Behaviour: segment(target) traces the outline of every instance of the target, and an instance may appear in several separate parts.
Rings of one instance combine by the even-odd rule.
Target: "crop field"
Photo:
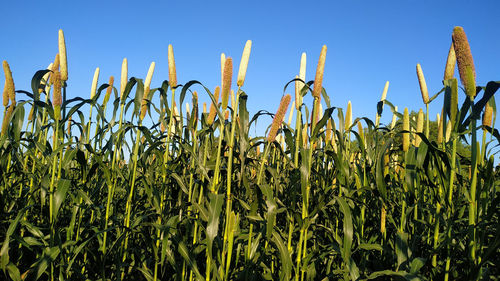
[[[0,143],[0,279],[13,280],[418,280],[500,280],[500,168],[494,159],[500,143],[500,135],[495,128],[496,110],[494,95],[500,87],[500,81],[476,86],[476,74],[468,40],[462,27],[455,27],[450,37],[450,47],[441,91],[429,95],[421,65],[416,64],[416,74],[422,95],[413,97],[422,108],[399,109],[390,102],[389,81],[384,87],[375,117],[353,117],[351,105],[331,105],[327,89],[322,88],[327,46],[311,56],[318,62],[314,80],[306,81],[305,52],[296,76],[282,82],[285,90],[275,96],[276,112],[248,113],[247,102],[253,94],[245,91],[245,73],[250,60],[252,41],[247,41],[237,70],[232,57],[221,55],[221,85],[211,90],[196,80],[177,82],[173,47],[168,45],[168,77],[159,85],[150,85],[156,65],[152,63],[145,78],[129,77],[127,59],[123,63],[119,78],[100,78],[96,68],[89,97],[68,97],[67,86],[71,83],[63,31],[59,31],[59,52],[48,68],[34,72],[30,89],[16,89],[10,65],[4,60],[3,114]],[[256,121],[270,115],[274,117],[264,135],[254,136],[250,132]],[[443,110],[436,116],[429,116],[429,104]],[[387,124],[380,122],[383,115],[393,120]],[[312,104],[302,103],[305,96]]]

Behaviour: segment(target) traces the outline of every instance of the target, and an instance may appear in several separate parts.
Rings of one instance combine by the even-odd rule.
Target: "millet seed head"
[[[282,124],[285,115],[288,109],[291,99],[291,95],[287,94],[282,98],[277,112],[274,117],[268,136],[268,142],[273,142],[276,138],[276,137],[278,130]]]
[[[98,81],[99,75],[100,70],[99,67],[97,67],[94,73],[91,89],[90,98],[93,99],[96,93]]]
[[[238,87],[242,87],[244,83],[245,78],[249,60],[249,58],[251,50],[252,42],[251,40],[247,40],[246,44],[245,45],[240,64],[238,73],[237,84]]]
[[[124,58],[122,64],[121,72],[120,89],[120,93],[121,101],[123,102],[125,98],[124,94],[127,83],[128,77],[128,62],[127,58]]]
[[[380,100],[381,101],[385,101],[386,99],[387,94],[389,85],[389,81],[386,81],[383,91],[382,96]]]
[[[475,98],[476,92],[476,85],[475,80],[476,76],[474,64],[473,59],[467,37],[462,27],[458,26],[454,28],[452,37],[454,50],[456,55],[456,59],[462,84],[464,87],[467,95],[471,99]]]
[[[222,109],[224,112],[227,108],[229,99],[230,90],[232,81],[232,72],[233,68],[232,59],[231,57],[228,57],[225,62],[222,89]]]
[[[405,107],[403,117],[403,130],[406,131],[410,131],[410,126],[409,117],[408,108]],[[406,152],[408,151],[410,143],[410,133],[406,132],[404,133],[403,134],[403,142],[402,140],[403,147],[403,151]]]
[[[428,90],[424,76],[422,69],[420,65],[421,64],[417,64],[416,69],[417,74],[420,88],[423,102],[425,103],[423,104],[427,104],[430,102],[429,97]]]
[[[110,76],[108,84],[109,86],[107,87],[105,96],[103,101],[103,105],[106,105],[109,100],[111,94],[113,89],[114,80],[114,76]]]
[[[68,79],[68,72],[67,57],[65,40],[63,31],[61,28],[59,31],[58,43],[60,58],[61,76],[61,80],[63,81],[67,81]]]
[[[60,108],[62,103],[61,88],[61,75],[59,71],[55,71],[57,72],[53,73],[54,81],[53,88],[54,86],[53,93],[53,98],[54,116],[56,120],[60,120],[61,118],[61,108]]]
[[[482,121],[482,125],[485,126],[492,127],[492,121],[493,111],[493,107],[491,106],[490,105],[488,101],[485,106]],[[493,98],[495,97],[490,97]]]
[[[453,78],[454,74],[455,67],[456,63],[456,56],[453,44],[453,41],[450,47],[447,59],[446,64],[444,75],[444,80],[451,79]]]
[[[169,77],[169,84],[171,88],[173,88],[177,86],[177,82],[176,69],[174,55],[173,48],[171,44],[169,44],[168,49],[168,57]]]
[[[207,118],[207,124],[210,125],[214,122],[215,116],[217,113],[216,106],[217,108],[220,92],[220,88],[218,85],[215,89],[214,94],[214,96],[216,103],[215,105],[212,101],[210,108],[209,114]]]
[[[53,74],[57,71],[59,71],[60,63],[60,56],[58,52],[56,55],[51,69],[52,73],[50,77],[50,84],[53,84],[54,82],[54,76]]]
[[[316,73],[313,90],[313,97],[316,98],[320,98],[321,93],[322,89],[322,84],[324,71],[326,56],[327,49],[326,45],[324,45],[321,51],[320,56],[317,67]]]
[[[9,99],[10,99],[12,103],[15,103],[15,87],[10,67],[7,61],[4,60],[2,64],[3,64],[3,68],[5,76],[5,83],[3,95],[3,100],[4,106],[8,106],[6,104],[6,98],[7,100],[7,104]]]

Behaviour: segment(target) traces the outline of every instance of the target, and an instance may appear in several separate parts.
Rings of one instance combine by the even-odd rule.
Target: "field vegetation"
[[[71,81],[63,31],[59,31],[59,52],[47,69],[37,71],[32,78],[30,91],[16,89],[9,64],[4,60],[3,116],[0,139],[0,273],[1,279],[24,280],[401,280],[498,280],[500,276],[500,177],[494,159],[500,139],[492,121],[496,119],[495,93],[500,86],[499,81],[477,86],[470,47],[463,28],[454,27],[441,92],[429,95],[421,65],[417,64],[415,78],[419,80],[423,108],[399,109],[390,102],[389,81],[385,86],[374,118],[352,116],[352,106],[331,105],[327,90],[322,87],[327,48],[322,46],[314,80],[305,79],[306,54],[302,55],[298,75],[287,83],[275,113],[260,111],[252,116],[247,109],[247,101],[253,95],[244,91],[245,75],[251,52],[251,40],[246,43],[237,73],[231,57],[221,56],[221,86],[211,90],[194,80],[181,84],[177,81],[173,47],[168,45],[169,78],[159,85],[151,85],[156,63],[151,64],[145,79],[128,76],[127,58],[123,60],[120,78],[100,79],[97,67],[88,97],[67,98],[67,85]],[[264,136],[251,136],[250,129],[258,119],[272,114],[273,119]],[[430,105],[442,109],[436,118],[428,115]],[[380,123],[383,114],[393,117],[389,124]],[[312,95],[312,104],[302,103],[305,95]],[[202,105],[198,99],[202,95],[212,102]]]

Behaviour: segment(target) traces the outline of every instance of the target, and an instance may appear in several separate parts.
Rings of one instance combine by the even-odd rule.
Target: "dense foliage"
[[[97,88],[97,70],[90,99],[78,98],[66,99],[65,54],[47,70],[40,70],[33,76],[31,91],[16,91],[29,99],[17,102],[6,78],[6,107],[0,142],[0,276],[17,280],[322,280],[428,280],[498,279],[500,275],[500,178],[492,157],[500,139],[485,113],[482,125],[476,124],[484,111],[496,109],[493,95],[500,86],[496,81],[476,89],[476,96],[467,96],[462,106],[457,103],[459,94],[464,96],[454,77],[443,80],[443,90],[425,101],[434,105],[442,101],[443,111],[440,120],[432,123],[427,113],[410,119],[407,110],[402,114],[384,97],[377,105],[376,122],[366,117],[351,119],[350,105],[346,110],[331,105],[327,92],[321,86],[324,47],[315,80],[305,83],[303,75],[291,81],[296,87],[295,103],[285,94],[267,136],[251,137],[250,129],[266,112],[250,115],[245,104],[252,94],[243,92],[244,73],[250,50],[247,44],[238,77],[236,92],[231,95],[232,59],[223,60],[224,85],[212,92],[195,80],[177,86],[172,50],[169,46],[169,78],[156,88],[150,86],[154,63],[146,79],[128,78],[125,63],[120,87],[113,87],[113,79]],[[198,109],[198,95],[208,95],[213,103],[209,112]],[[283,121],[288,110],[297,111],[294,125]],[[392,124],[379,124],[382,113],[395,115]],[[310,92],[315,101],[310,109],[300,101]],[[186,100],[190,101],[189,112],[183,112],[183,106]],[[471,145],[456,152],[464,140]],[[91,111],[86,116],[81,110],[88,105]],[[482,143],[476,140],[478,131],[483,133]],[[150,103],[154,96],[160,102]],[[25,109],[32,111],[25,118]]]

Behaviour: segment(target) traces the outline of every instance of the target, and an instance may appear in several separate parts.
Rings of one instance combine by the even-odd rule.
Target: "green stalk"
[[[425,121],[426,119],[425,134],[426,138],[429,138],[429,130],[430,126],[429,122],[430,124],[429,115],[429,105],[427,102],[426,107],[426,116]]]
[[[104,230],[105,230],[108,224],[110,212],[110,207],[113,196],[116,183],[116,178],[113,177],[115,166],[118,151],[121,149],[121,142],[123,115],[124,107],[124,103],[121,103],[120,110],[119,129],[118,139],[117,144],[113,153],[112,164],[111,171],[113,171],[112,176],[113,185],[108,185],[108,193],[106,206]],[[107,231],[104,231],[102,251],[103,255],[106,255],[106,247],[107,235]]]
[[[434,237],[433,246],[433,250],[436,252],[437,251],[439,234],[439,228],[440,222],[439,218],[441,209],[441,206],[439,202],[437,202],[436,213],[435,222]],[[435,267],[437,266],[437,255],[435,252],[433,256],[432,259],[432,266]]]
[[[476,222],[476,203],[477,205],[476,198],[477,176],[477,158],[478,148],[476,126],[476,119],[471,118],[470,129],[472,134],[472,138],[471,143],[472,144],[471,151],[471,187],[470,191],[469,214],[469,226],[470,240],[469,244],[470,252],[470,256],[474,263],[477,263],[476,254],[476,232],[475,228]],[[470,96],[471,108],[471,117],[472,115],[472,109],[474,105],[474,98]]]
[[[49,220],[51,224],[51,228],[52,228],[54,220],[53,213],[53,197],[54,188],[56,173],[57,158],[57,154],[54,154],[52,166],[51,183],[50,181],[49,194],[50,194],[49,199]],[[55,119],[55,129],[54,148],[53,152],[57,151],[58,145],[58,136],[57,138],[59,131],[59,120]],[[54,231],[54,229],[51,230]]]
[[[219,140],[216,159],[216,164],[214,173],[214,177],[212,181],[211,192],[217,194],[217,190],[216,188],[219,182],[220,168],[220,162],[222,145],[222,141],[224,137],[224,120],[218,120],[220,121],[219,134]]]
[[[239,100],[240,92],[240,87],[238,87],[235,101],[235,108],[233,109],[233,113],[231,119],[231,131],[229,136],[228,159],[227,173],[226,198],[226,225],[224,233],[224,242],[223,244],[225,248],[227,240],[227,228],[232,207],[231,191],[232,177],[232,169],[234,148],[235,130],[237,121],[236,119],[238,111]]]
[[[267,159],[270,149],[270,143],[266,143],[268,144],[265,147],[265,149],[261,159],[261,163],[258,174],[257,179],[257,185],[260,185],[262,181],[262,177],[264,169],[265,164],[265,160]],[[250,226],[248,242],[247,253],[247,259],[250,259],[250,255],[252,239],[253,225],[251,222]]]
[[[130,219],[132,204],[133,194],[135,185],[137,168],[137,163],[138,151],[140,143],[140,138],[141,132],[138,128],[137,130],[137,134],[133,157],[132,159],[133,163],[133,169],[132,180],[131,184],[130,191],[126,204],[126,210],[125,227],[127,230],[130,226]],[[122,261],[123,262],[125,261],[127,253],[128,241],[129,236],[128,234],[125,236],[124,249]],[[142,120],[139,120],[139,128],[142,124]],[[125,272],[123,270],[122,275],[122,280]]]
[[[229,136],[228,159],[227,173],[226,198],[226,214],[224,234],[223,241],[223,253],[227,252],[226,251],[226,246],[228,242],[229,228],[230,217],[232,206],[231,192],[232,176],[232,169],[234,148],[235,130],[237,121],[236,119],[239,105],[240,87],[238,87],[233,112],[231,119],[231,131]],[[229,268],[229,263],[226,269],[226,281]],[[228,253],[228,264],[230,261],[231,253]],[[232,245],[228,245],[231,249],[232,249]]]
[[[452,244],[451,235],[452,227],[453,223],[452,216],[454,210],[452,198],[454,186],[454,182],[456,166],[456,158],[457,142],[457,138],[453,139],[452,149],[451,162],[450,179],[448,191],[448,202],[449,206],[448,211],[448,218],[447,241],[447,254],[445,268],[445,273],[444,280],[447,281],[449,277],[449,272],[451,260],[451,242]]]

